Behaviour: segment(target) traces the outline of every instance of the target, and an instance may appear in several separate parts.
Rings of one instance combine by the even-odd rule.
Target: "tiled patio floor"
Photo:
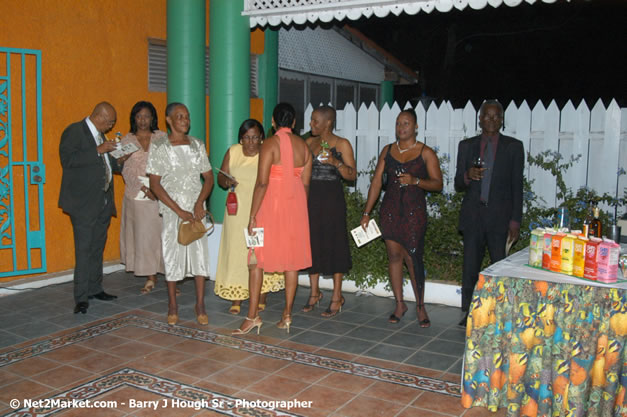
[[[394,306],[393,301],[385,298],[347,294],[343,312],[330,320],[320,317],[321,308],[306,314],[298,312],[307,299],[308,288],[299,288],[293,324],[290,334],[276,327],[283,307],[283,292],[268,296],[268,309],[261,314],[264,324],[259,335],[231,337],[230,332],[239,326],[244,315],[234,316],[227,313],[230,303],[213,296],[213,283],[208,285],[206,303],[210,321],[209,327],[196,324],[193,309],[193,281],[182,283],[179,299],[180,322],[176,327],[165,324],[167,297],[162,277],[156,290],[147,295],[138,295],[144,281],[120,271],[105,277],[105,290],[120,297],[111,303],[91,299],[88,314],[73,314],[72,283],[67,283],[0,297],[0,415],[123,416],[209,416],[213,415],[282,416],[461,416],[504,415],[504,409],[494,415],[483,409],[462,409],[459,397],[464,331],[456,326],[460,316],[459,309],[444,306],[428,305],[432,326],[424,330],[417,325],[414,302],[399,324],[391,324],[386,321]],[[89,401],[100,408],[78,408],[79,403],[68,404],[68,399]],[[290,400],[301,402],[293,406],[271,403]],[[11,399],[21,400],[16,410],[10,407]],[[24,404],[25,400],[45,399],[39,404]],[[116,401],[115,405],[101,404],[95,401]],[[325,309],[331,293],[325,292]]]

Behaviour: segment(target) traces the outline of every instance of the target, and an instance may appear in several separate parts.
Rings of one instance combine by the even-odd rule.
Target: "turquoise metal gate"
[[[43,163],[41,101],[41,51],[10,48],[0,48],[0,277],[14,276],[46,272],[46,257],[44,215],[43,186],[45,179],[45,167]]]

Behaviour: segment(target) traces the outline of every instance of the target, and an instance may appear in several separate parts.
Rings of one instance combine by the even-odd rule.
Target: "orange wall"
[[[104,100],[111,102],[117,110],[119,120],[113,130],[125,133],[129,130],[129,114],[133,104],[142,98],[154,103],[161,117],[166,103],[166,93],[149,93],[147,86],[147,39],[151,37],[166,39],[166,0],[118,0],[96,1],[64,0],[24,0],[2,2],[0,8],[4,28],[0,34],[0,46],[7,47],[36,49],[42,51],[42,127],[44,162],[46,166],[46,182],[44,189],[48,272],[71,269],[75,265],[71,224],[68,216],[59,209],[57,204],[62,172],[58,152],[60,136],[66,126],[87,116],[97,102]],[[113,219],[105,252],[105,260],[119,259],[119,217]],[[124,186],[121,177],[115,176],[116,202],[119,212]],[[162,120],[159,127],[165,127]]]
[[[263,54],[264,50],[264,33],[261,29],[256,29],[251,32],[251,52],[258,55]],[[263,116],[263,99],[256,99],[252,98],[250,105],[250,111],[251,117],[259,121],[264,125]]]
[[[95,104],[103,100],[111,102],[117,110],[117,123],[113,130],[125,133],[129,130],[129,114],[133,104],[139,100],[149,100],[156,106],[160,120],[159,127],[165,131],[164,111],[166,103],[166,93],[148,92],[147,69],[147,56],[148,38],[166,39],[166,0],[109,0],[105,1],[83,0],[12,0],[0,2],[0,14],[3,28],[0,32],[0,46],[42,50],[42,127],[44,163],[46,167],[46,183],[44,187],[47,258],[48,273],[74,268],[74,252],[71,223],[68,216],[57,205],[62,173],[58,151],[60,136],[66,126],[87,116]],[[112,219],[104,260],[119,260],[119,217]],[[251,33],[251,51],[258,53],[263,52],[263,32],[257,30]],[[115,177],[116,205],[120,214],[124,184],[120,176]],[[251,116],[261,121],[263,104],[261,99],[251,99]]]

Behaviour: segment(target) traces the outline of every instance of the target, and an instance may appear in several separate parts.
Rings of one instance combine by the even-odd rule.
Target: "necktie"
[[[103,161],[103,163],[105,167],[105,178],[103,190],[107,192],[110,186],[111,178],[111,171],[107,157],[107,153],[101,153],[100,155]],[[98,143],[99,145],[103,143],[104,141],[104,137],[101,132],[98,136]]]
[[[484,168],[486,168],[484,172],[481,181],[481,196],[480,194],[481,201],[487,204],[488,203],[490,187],[491,180],[491,176],[493,171],[494,159],[494,155],[492,143],[492,140],[488,139],[485,149],[483,154],[485,163]]]

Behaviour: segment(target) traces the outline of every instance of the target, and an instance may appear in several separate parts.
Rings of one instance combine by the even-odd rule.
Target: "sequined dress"
[[[336,273],[347,273],[352,266],[346,222],[346,206],[341,176],[336,167],[329,164],[323,164],[314,156],[308,201],[310,237],[312,256],[312,266],[308,271],[313,274],[318,273],[325,275],[330,275]],[[334,147],[329,150],[334,157],[342,161],[341,155]]]
[[[412,160],[402,163],[393,158],[388,151],[385,157],[385,171],[388,177],[388,183],[380,211],[380,223],[383,239],[397,242],[405,248],[412,259],[417,284],[420,288],[424,286],[425,275],[423,258],[424,246],[424,240],[427,224],[426,199],[424,190],[417,186],[412,185],[401,187],[397,179],[397,167],[403,167],[411,176],[427,180],[428,174],[421,150],[421,154]]]
[[[153,174],[161,177],[161,184],[170,197],[184,210],[193,212],[194,205],[202,189],[201,174],[210,171],[211,167],[204,144],[199,140],[190,136],[190,144],[173,146],[166,135],[151,144],[146,170],[147,174]],[[161,201],[159,209],[163,219],[162,242],[166,281],[178,281],[190,276],[209,276],[208,243],[206,238],[199,239],[186,246],[179,244],[177,240],[180,218],[167,206]]]

